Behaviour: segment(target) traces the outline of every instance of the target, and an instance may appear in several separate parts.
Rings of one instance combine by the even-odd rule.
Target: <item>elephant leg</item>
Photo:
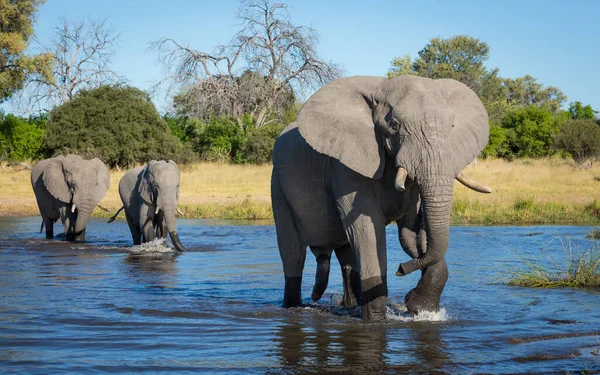
[[[272,204],[277,236],[278,246],[284,269],[285,283],[283,305],[285,308],[300,306],[302,303],[301,292],[302,276],[306,255],[306,248],[301,242],[299,234],[296,227],[291,208],[281,191],[275,174],[274,173],[272,184]]]
[[[388,289],[387,284],[387,266],[385,230],[386,222],[379,203],[374,194],[371,180],[353,175],[341,179],[341,185],[334,186],[334,193],[337,197],[337,205],[346,235],[356,261],[357,271],[360,277],[360,289],[359,302],[362,318],[368,320],[381,320],[385,318]]]
[[[342,307],[349,307],[356,306],[358,302],[357,298],[360,294],[360,278],[356,270],[356,267],[354,263],[352,250],[349,244],[335,249],[335,254],[341,266],[343,286],[343,294]]]
[[[440,298],[448,278],[448,269],[445,259],[442,260],[424,269],[417,286],[408,293],[405,298],[405,303],[408,311],[414,314],[424,311],[438,311],[440,307]]]
[[[315,284],[311,296],[312,300],[316,302],[316,301],[320,300],[326,289],[328,284],[330,269],[330,264],[332,249],[327,249],[319,247],[311,247],[310,248],[314,255],[317,261],[317,268],[315,276]]]
[[[139,227],[130,214],[126,211],[125,213],[126,215],[126,219],[132,236],[133,244],[136,245],[140,245],[141,243],[141,231]]]
[[[153,241],[155,237],[154,224],[154,211],[150,209],[147,205],[143,205],[140,209],[140,226],[142,237],[142,242],[145,243]]]
[[[54,220],[50,219],[51,218],[44,217],[43,220],[45,228],[46,236],[47,239],[51,239],[53,238]]]

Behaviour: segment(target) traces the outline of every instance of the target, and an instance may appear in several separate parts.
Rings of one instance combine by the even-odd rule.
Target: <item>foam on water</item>
[[[163,239],[159,238],[155,238],[153,241],[141,244],[142,245],[135,245],[127,250],[133,254],[147,254],[164,253],[168,253],[176,251],[168,246],[166,238]]]
[[[416,315],[409,313],[406,307],[403,303],[397,303],[389,299],[386,306],[386,319],[397,322],[443,322],[455,319],[444,307],[437,311],[423,311]],[[360,306],[346,307],[341,306],[343,298],[341,294],[334,293],[330,295],[329,303],[310,305],[304,306],[305,309],[316,309],[333,315],[344,316],[360,317],[361,311]]]

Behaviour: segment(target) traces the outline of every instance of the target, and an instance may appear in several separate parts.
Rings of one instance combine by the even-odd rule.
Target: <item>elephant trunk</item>
[[[75,215],[76,215],[75,224],[73,227],[73,232],[70,237],[71,240],[76,240],[81,241],[85,240],[85,230],[88,222],[91,215],[92,210],[88,204],[81,204],[77,205]]]
[[[164,214],[164,219],[166,222],[167,230],[172,241],[173,245],[177,251],[185,251],[185,249],[181,243],[178,235],[175,217],[175,209],[168,208],[164,209],[162,207]]]
[[[424,224],[427,237],[427,248],[426,252],[418,257],[400,265],[397,274],[399,276],[403,276],[408,274],[417,270],[422,270],[441,261],[445,257],[449,242],[449,224],[452,201],[453,178],[442,179],[441,181],[439,177],[433,182],[427,182],[421,185],[421,207],[423,211]]]

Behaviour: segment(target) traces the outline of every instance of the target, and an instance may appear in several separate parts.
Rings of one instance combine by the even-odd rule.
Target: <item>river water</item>
[[[592,228],[577,226],[497,227],[452,227],[448,260],[450,277],[442,298],[442,312],[415,318],[402,311],[403,296],[416,284],[418,275],[389,278],[390,301],[386,323],[365,323],[356,318],[357,310],[336,307],[342,293],[340,267],[333,259],[330,284],[320,303],[309,301],[316,260],[308,253],[303,286],[304,308],[280,308],[283,291],[283,275],[272,222],[258,223],[180,219],[178,223],[181,241],[190,251],[177,256],[158,243],[132,247],[127,226],[123,220],[109,224],[94,218],[87,227],[87,242],[75,244],[46,238],[39,232],[41,218],[0,218],[0,372],[36,374],[77,373],[267,373],[336,373],[345,374],[400,373],[559,373],[600,370],[600,291],[565,289],[535,289],[506,286],[511,271],[532,255],[546,263],[542,250],[559,260],[564,253],[560,242],[569,239],[582,248],[589,246],[585,236]],[[407,257],[399,248],[396,226],[387,226],[389,275],[393,275],[399,262]]]

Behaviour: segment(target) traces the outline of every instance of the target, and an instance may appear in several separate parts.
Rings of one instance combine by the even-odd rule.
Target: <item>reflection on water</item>
[[[585,247],[587,227],[454,227],[451,231],[451,244],[448,254],[450,277],[442,299],[442,313],[414,318],[403,309],[403,296],[417,283],[418,275],[390,279],[387,321],[383,323],[365,323],[357,319],[358,309],[338,307],[342,289],[338,268],[333,266],[330,284],[321,302],[314,304],[309,299],[316,261],[308,256],[303,290],[306,306],[293,309],[281,309],[283,277],[272,223],[246,223],[219,221],[179,220],[180,239],[190,251],[179,254],[161,242],[132,247],[125,222],[106,224],[101,220],[91,220],[87,242],[78,244],[46,240],[38,232],[40,218],[0,219],[0,364],[3,371],[18,373],[146,372],[153,373],[335,373],[346,374],[389,373],[559,373],[600,370],[599,356],[600,292],[568,289],[538,290],[505,286],[509,270],[520,262],[521,256],[539,255],[540,249],[556,236],[569,236]],[[388,255],[391,275],[403,257],[392,225],[388,229]],[[560,257],[562,248],[548,248]]]

